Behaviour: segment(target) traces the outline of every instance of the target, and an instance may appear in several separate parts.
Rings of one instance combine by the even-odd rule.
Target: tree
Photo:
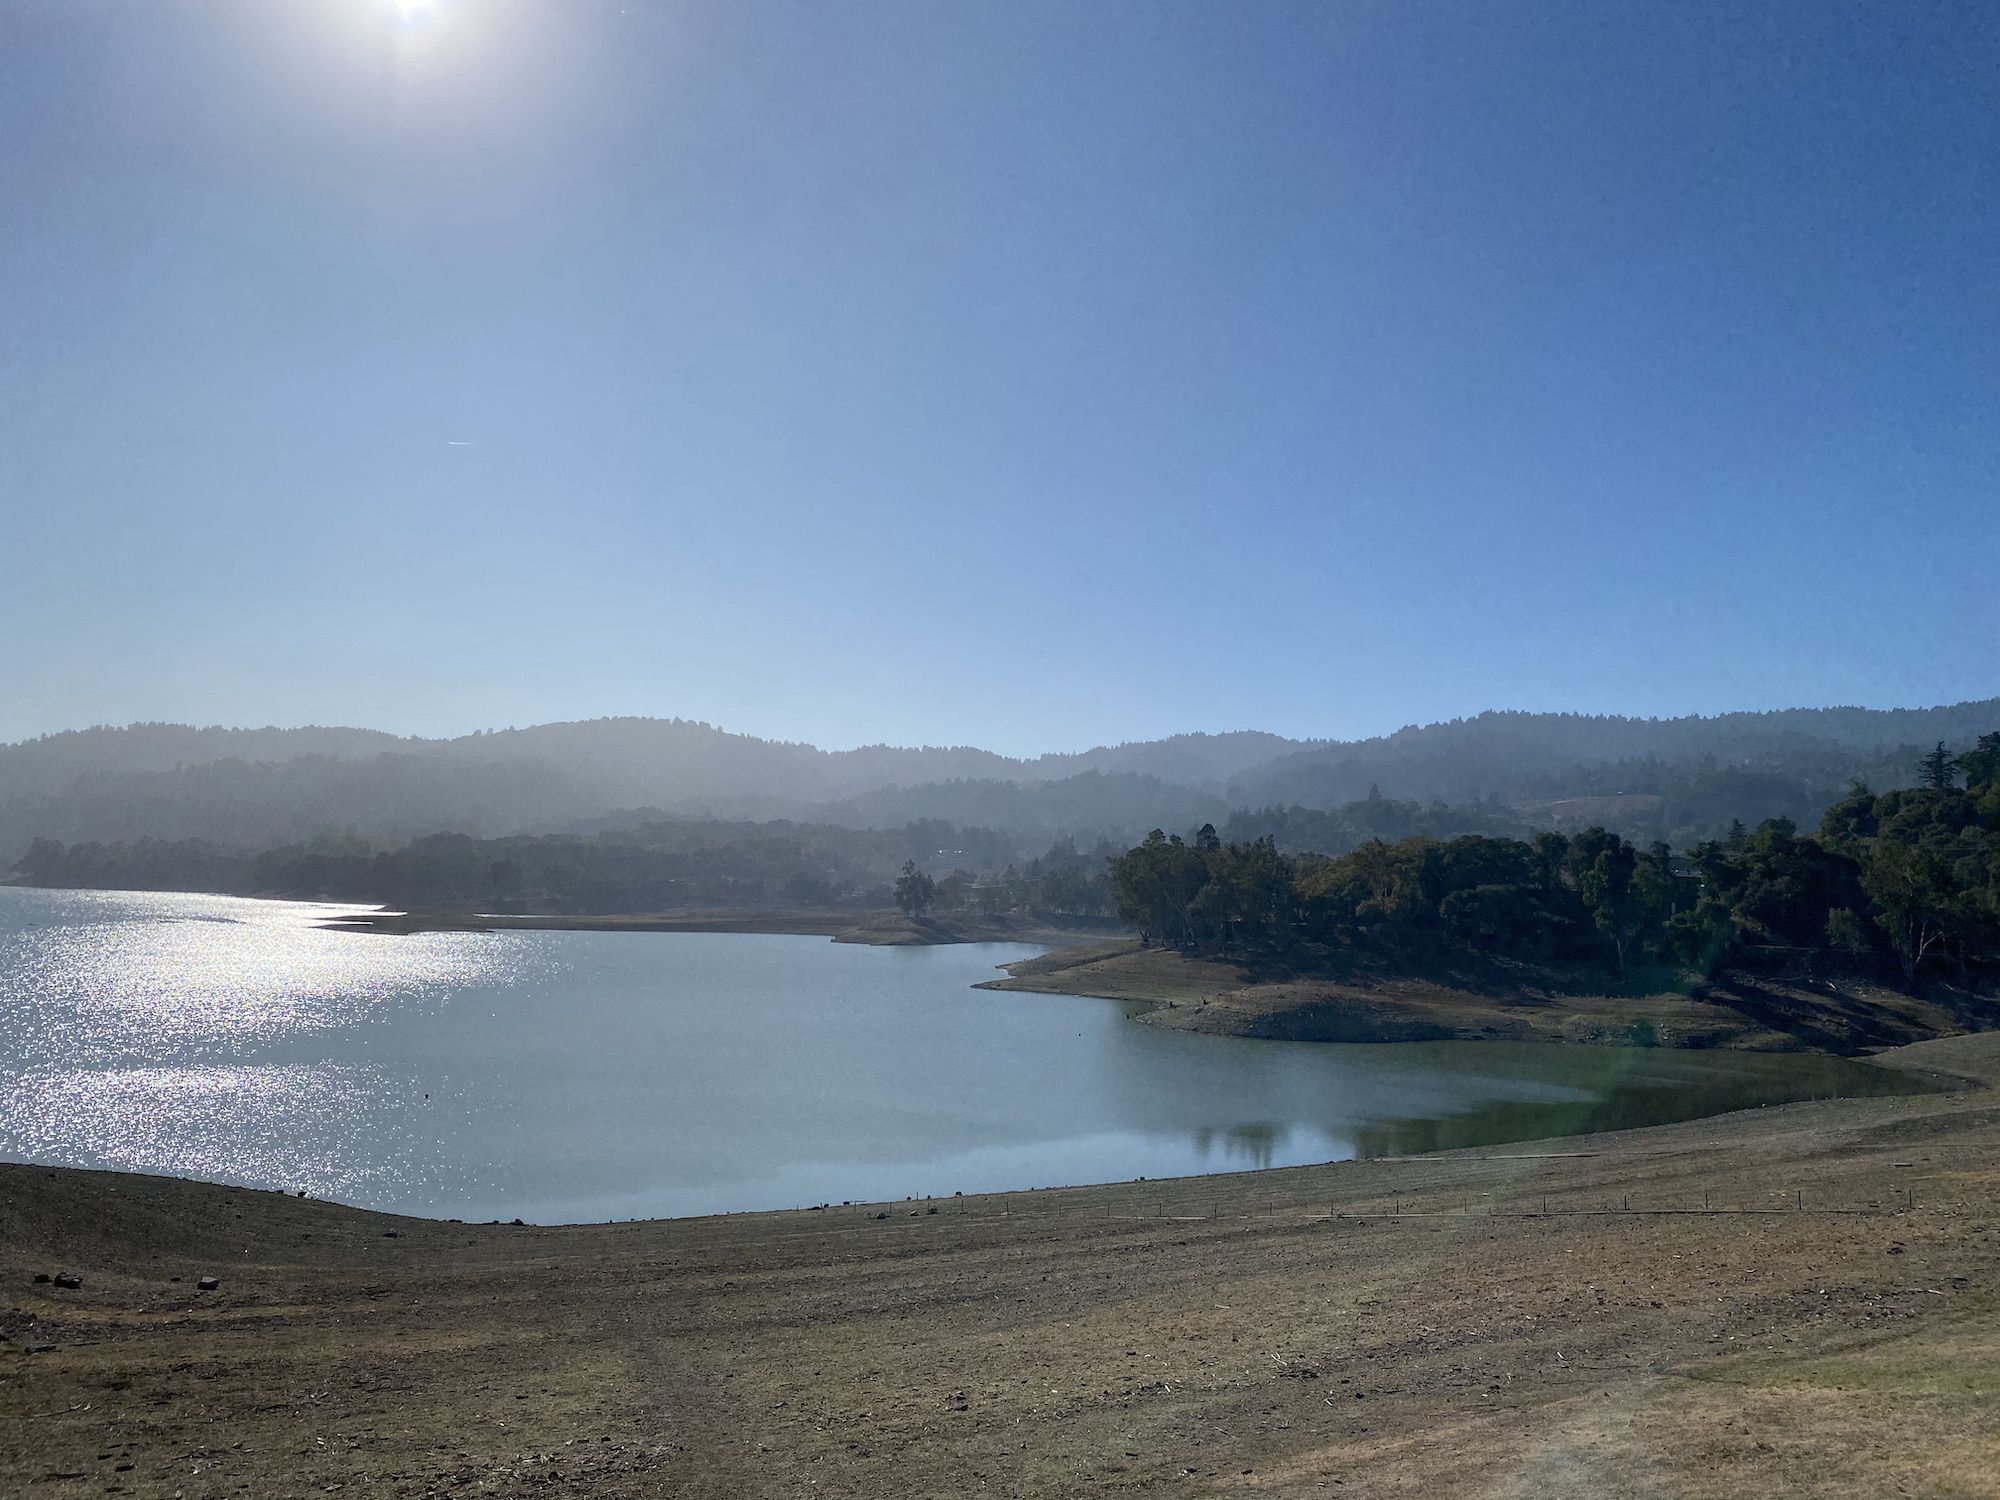
[[[1885,834],[1872,841],[1862,868],[1862,885],[1881,916],[1894,948],[1902,958],[1906,979],[1914,981],[1929,955],[1946,939],[1953,894],[1949,881],[1949,868],[1933,840],[1908,843]]]
[[[1483,952],[1497,951],[1535,956],[1536,940],[1546,919],[1536,891],[1524,885],[1484,884],[1452,890],[1441,903],[1440,915],[1449,933],[1468,946]]]
[[[1863,953],[1870,947],[1865,923],[1853,909],[1842,907],[1828,911],[1825,927],[1825,934],[1828,945],[1837,950],[1848,953]]]
[[[1615,833],[1595,825],[1578,833],[1568,843],[1564,864],[1570,886],[1575,890],[1596,929],[1610,940],[1618,968],[1624,970],[1628,943],[1636,935],[1646,904],[1633,886],[1638,864],[1638,851]]]
[[[1840,907],[1858,908],[1864,904],[1856,861],[1846,853],[1828,849],[1815,839],[1797,837],[1795,827],[1786,819],[1766,819],[1750,837],[1736,864],[1742,875],[1730,892],[1731,908],[1741,928],[1769,943],[1815,948],[1825,940],[1829,912]]]
[[[896,904],[906,917],[916,919],[924,916],[936,900],[936,884],[929,875],[919,870],[913,860],[905,860],[901,874],[893,885]]]
[[[1269,837],[1255,841],[1205,849],[1208,877],[1191,910],[1199,939],[1212,942],[1225,954],[1237,947],[1260,947],[1291,936],[1296,903],[1291,862],[1278,853]]]
[[[1948,751],[1944,741],[1939,741],[1931,752],[1925,756],[1920,764],[1920,780],[1923,786],[1936,791],[1950,791],[1954,787],[1959,763]]]
[[[2000,822],[2000,732],[1981,734],[1974,749],[1967,751],[1958,758],[1958,765],[1965,778],[1965,790],[1973,799],[1982,817]]]
[[[1876,797],[1865,781],[1857,779],[1850,783],[1845,796],[1826,810],[1819,826],[1819,840],[1827,847],[1851,853],[1860,842],[1873,836],[1877,829]]]
[[[1677,915],[1685,901],[1692,902],[1693,892],[1684,888],[1684,883],[1674,871],[1671,847],[1663,841],[1654,841],[1645,853],[1638,857],[1632,888],[1640,931],[1652,934],[1655,944],[1663,938],[1668,924]]]
[[[1153,829],[1142,844],[1109,861],[1119,915],[1139,928],[1143,943],[1159,942],[1189,948],[1197,943],[1194,916],[1195,904],[1209,877],[1203,852],[1185,844],[1178,835],[1169,837],[1161,829]]]

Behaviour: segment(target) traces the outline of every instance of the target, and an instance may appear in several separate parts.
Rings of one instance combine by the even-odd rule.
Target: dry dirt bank
[[[1006,966],[1010,976],[980,988],[1075,994],[1154,1003],[1140,1019],[1148,1024],[1219,1035],[1330,1042],[1391,1042],[1459,1039],[1626,1044],[1640,1039],[1670,1046],[1862,1053],[1989,1025],[1996,1010],[1989,1002],[1980,1015],[1866,983],[1795,982],[1742,976],[1704,987],[1699,994],[1593,995],[1534,988],[1458,987],[1416,977],[1247,983],[1237,966],[1119,940],[1076,946]]]
[[[1446,1155],[1151,1184],[693,1221],[542,1229],[438,1224],[166,1179],[5,1167],[0,1175],[0,1491],[10,1496],[466,1495],[723,1496],[1207,1495],[1700,1497],[2000,1494],[2000,1104],[1970,1085],[1955,1093],[1803,1104],[1636,1132]],[[2000,1035],[1906,1048],[1892,1064],[1982,1078],[2000,1074]],[[77,1272],[79,1289],[33,1284],[34,1272]]]

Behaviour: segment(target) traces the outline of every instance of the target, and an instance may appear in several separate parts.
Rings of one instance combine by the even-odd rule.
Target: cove
[[[1910,1078],[1824,1056],[1462,1043],[1347,1046],[1219,1039],[1132,1024],[1130,1008],[1110,1001],[971,988],[1034,950],[1015,944],[880,949],[771,935],[523,931],[392,936],[324,930],[330,907],[207,896],[0,889],[0,1158],[163,1173],[312,1194],[370,1208],[441,1218],[579,1222],[684,1215],[1186,1175],[1512,1141],[1650,1124],[1805,1097],[1909,1091]]]

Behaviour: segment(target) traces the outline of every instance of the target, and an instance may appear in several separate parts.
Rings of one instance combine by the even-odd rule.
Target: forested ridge
[[[1151,827],[1188,828],[1265,817],[1278,841],[1341,837],[1331,823],[1306,836],[1313,818],[1368,799],[1452,809],[1450,832],[1605,826],[1632,840],[1691,844],[1772,815],[1812,827],[1855,778],[1885,790],[1906,784],[1918,755],[1940,739],[1959,752],[2000,727],[2000,698],[1927,710],[1817,709],[1673,719],[1494,712],[1351,742],[1295,740],[1260,732],[1189,735],[1020,759],[973,747],[863,747],[842,752],[745,735],[689,719],[602,719],[427,740],[347,728],[231,729],[149,724],[66,732],[0,747],[0,869],[13,864],[36,838],[97,844],[202,840],[237,852],[349,839],[379,850],[441,832],[475,837],[602,832],[672,819],[813,824],[886,831],[929,820],[998,830],[1027,852],[1061,836],[1129,843]]]
[[[743,823],[689,818],[584,834],[520,835],[481,840],[462,834],[433,834],[387,849],[358,840],[324,840],[247,853],[202,840],[142,840],[126,843],[35,841],[19,864],[19,879],[28,884],[70,888],[197,891],[422,908],[588,915],[692,909],[883,908],[892,903],[895,876],[908,863],[934,872],[935,904],[940,911],[1035,912],[1061,916],[1109,916],[1114,906],[1106,873],[1110,844],[1083,853],[1067,838],[1029,858],[1019,856],[1010,840],[992,830],[928,821],[893,830],[861,830],[789,822]]]
[[[2000,733],[1989,733],[1956,757],[1941,743],[1921,760],[1916,786],[1878,793],[1857,781],[1807,835],[1789,818],[1773,817],[1678,852],[1662,840],[1641,846],[1601,827],[1522,838],[1471,833],[1447,839],[1420,833],[1389,842],[1376,837],[1339,856],[1285,851],[1271,832],[1246,841],[1227,841],[1210,825],[1186,840],[1157,831],[1110,862],[1118,910],[1146,939],[1197,954],[1304,961],[1366,958],[1412,969],[1453,953],[1618,970],[1657,966],[1711,973],[1760,949],[1804,950],[1863,967],[1872,956],[1893,956],[1907,982],[1935,972],[1972,980],[2000,964]]]
[[[1247,811],[1183,837],[1156,829],[1131,848],[1061,837],[1029,855],[1003,830],[920,819],[893,830],[822,824],[673,818],[587,832],[482,838],[442,833],[383,848],[350,836],[247,852],[204,840],[34,841],[19,864],[18,879],[48,886],[200,890],[424,907],[595,914],[695,908],[882,907],[903,896],[897,877],[921,877],[925,903],[942,912],[1124,918],[1147,940],[1193,953],[1300,965],[1355,960],[1413,969],[1454,954],[1611,971],[1664,967],[1706,973],[1762,952],[1812,953],[1851,968],[1893,962],[1907,981],[1935,972],[1976,979],[2000,958],[2000,731],[1956,755],[1940,742],[1913,767],[1915,785],[1878,792],[1856,781],[1808,833],[1781,815],[1685,846],[1635,841],[1607,828],[1535,829],[1496,801],[1458,809],[1372,795],[1337,808]]]

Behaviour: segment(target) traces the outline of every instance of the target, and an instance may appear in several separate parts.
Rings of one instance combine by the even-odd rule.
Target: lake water
[[[1134,1024],[1128,1007],[1101,1000],[973,990],[1001,964],[1038,951],[1018,944],[883,950],[787,936],[546,932],[386,936],[319,929],[336,908],[207,896],[0,889],[0,1159],[166,1173],[272,1188],[423,1216],[569,1223],[1193,1174],[1510,1140],[1681,1118],[1783,1099],[1899,1089],[1896,1076],[1832,1058],[1486,1044],[1343,1046],[1222,1040]]]

